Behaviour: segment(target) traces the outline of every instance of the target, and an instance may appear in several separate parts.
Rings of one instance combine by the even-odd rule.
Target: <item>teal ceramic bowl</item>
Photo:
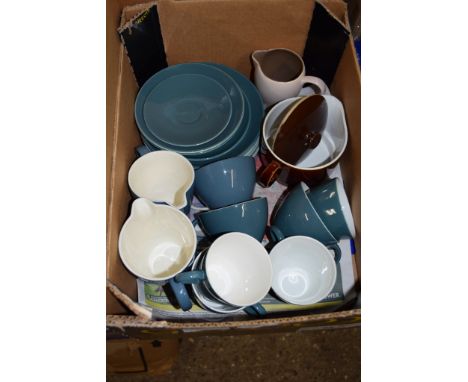
[[[305,183],[300,182],[290,191],[284,199],[280,201],[276,211],[271,219],[270,234],[272,240],[276,242],[280,241],[287,237],[294,236],[307,236],[317,240],[329,247],[333,248],[335,255],[335,260],[338,261],[341,257],[341,251],[338,245],[338,241],[329,230],[321,219],[308,197],[307,192],[309,188]]]
[[[231,77],[221,70],[214,67],[196,63],[174,65],[156,73],[143,85],[138,94],[135,104],[135,118],[141,134],[151,145],[157,148],[176,151],[182,154],[201,154],[224,144],[242,133],[240,129],[244,119],[245,101],[240,88]]]
[[[261,197],[224,207],[210,210],[199,213],[197,218],[200,225],[204,232],[212,239],[214,239],[226,233],[235,232],[239,232],[244,233],[252,237],[261,242],[263,238],[266,229],[268,217],[268,205],[266,197]]]
[[[195,180],[194,187],[195,193],[200,201],[205,205],[212,209],[219,208],[249,200],[253,197],[254,190],[256,182],[256,174],[255,159],[250,156],[240,156],[226,159],[206,165],[198,169],[195,173]]]
[[[342,181],[338,178],[333,178],[317,186],[310,189],[307,193],[309,199],[322,220],[335,238],[354,238],[356,234],[355,227],[350,205]]]

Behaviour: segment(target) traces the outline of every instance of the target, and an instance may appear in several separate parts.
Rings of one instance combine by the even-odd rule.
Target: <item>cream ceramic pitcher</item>
[[[283,48],[278,49],[260,50],[254,51],[251,55],[254,67],[254,78],[255,84],[260,92],[264,101],[266,107],[288,98],[298,96],[303,86],[307,84],[314,85],[318,90],[315,94],[330,94],[329,90],[324,81],[317,77],[309,76],[305,76],[305,66],[303,60],[298,54],[291,50]]]
[[[189,310],[192,306],[189,295],[184,285],[176,282],[173,278],[188,266],[194,257],[197,244],[196,232],[189,218],[175,207],[157,204],[145,198],[138,198],[132,204],[130,216],[125,222],[120,232],[118,245],[120,258],[128,270],[140,278],[162,284],[169,283],[180,307],[184,310]]]

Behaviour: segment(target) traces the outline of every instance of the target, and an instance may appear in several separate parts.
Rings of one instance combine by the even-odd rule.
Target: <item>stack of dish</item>
[[[168,150],[178,152],[187,158],[195,168],[223,159],[236,156],[255,156],[258,151],[260,128],[264,113],[262,99],[255,86],[242,74],[224,65],[211,63],[189,63],[171,66],[155,74],[143,85],[138,94],[135,105],[135,118],[143,141],[149,150]]]

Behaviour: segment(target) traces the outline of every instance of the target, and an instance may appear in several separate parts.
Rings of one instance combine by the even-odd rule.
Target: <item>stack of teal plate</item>
[[[138,93],[135,105],[135,118],[143,141],[149,150],[171,150],[184,155],[196,168],[218,160],[236,156],[255,156],[258,151],[260,129],[264,113],[262,99],[255,86],[242,74],[224,65],[211,63],[189,63],[171,66],[154,74],[142,87]]]

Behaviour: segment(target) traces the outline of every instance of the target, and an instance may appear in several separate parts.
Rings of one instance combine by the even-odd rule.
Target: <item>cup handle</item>
[[[284,239],[285,237],[284,235],[279,228],[273,225],[271,225],[269,230],[270,236],[273,242],[277,243],[278,242]]]
[[[282,165],[278,162],[274,160],[268,164],[265,168],[257,173],[258,182],[262,187],[267,188],[269,187],[276,181],[280,174],[280,170],[282,169]]]
[[[173,292],[180,307],[183,311],[187,311],[191,309],[192,307],[192,303],[186,288],[184,284],[178,282],[172,278],[169,281],[170,286]]]
[[[304,76],[301,81],[303,86],[307,84],[311,84],[314,85],[320,89],[320,93],[318,94],[330,94],[328,87],[325,82],[321,79],[317,77],[311,76]]]
[[[138,158],[139,157],[140,157],[151,152],[151,151],[146,145],[142,144],[143,145],[138,146],[135,148],[135,152]]]
[[[334,251],[335,255],[334,258],[336,263],[338,263],[340,261],[341,257],[341,250],[337,242],[333,244],[326,245],[328,246],[326,247]]]
[[[186,284],[191,284],[198,283],[206,279],[206,275],[204,271],[198,270],[194,270],[196,271],[192,271],[184,272],[180,273],[175,276],[175,280],[179,283]]]
[[[243,310],[248,314],[254,316],[263,316],[267,314],[267,313],[264,307],[259,303],[253,305],[245,307]]]

